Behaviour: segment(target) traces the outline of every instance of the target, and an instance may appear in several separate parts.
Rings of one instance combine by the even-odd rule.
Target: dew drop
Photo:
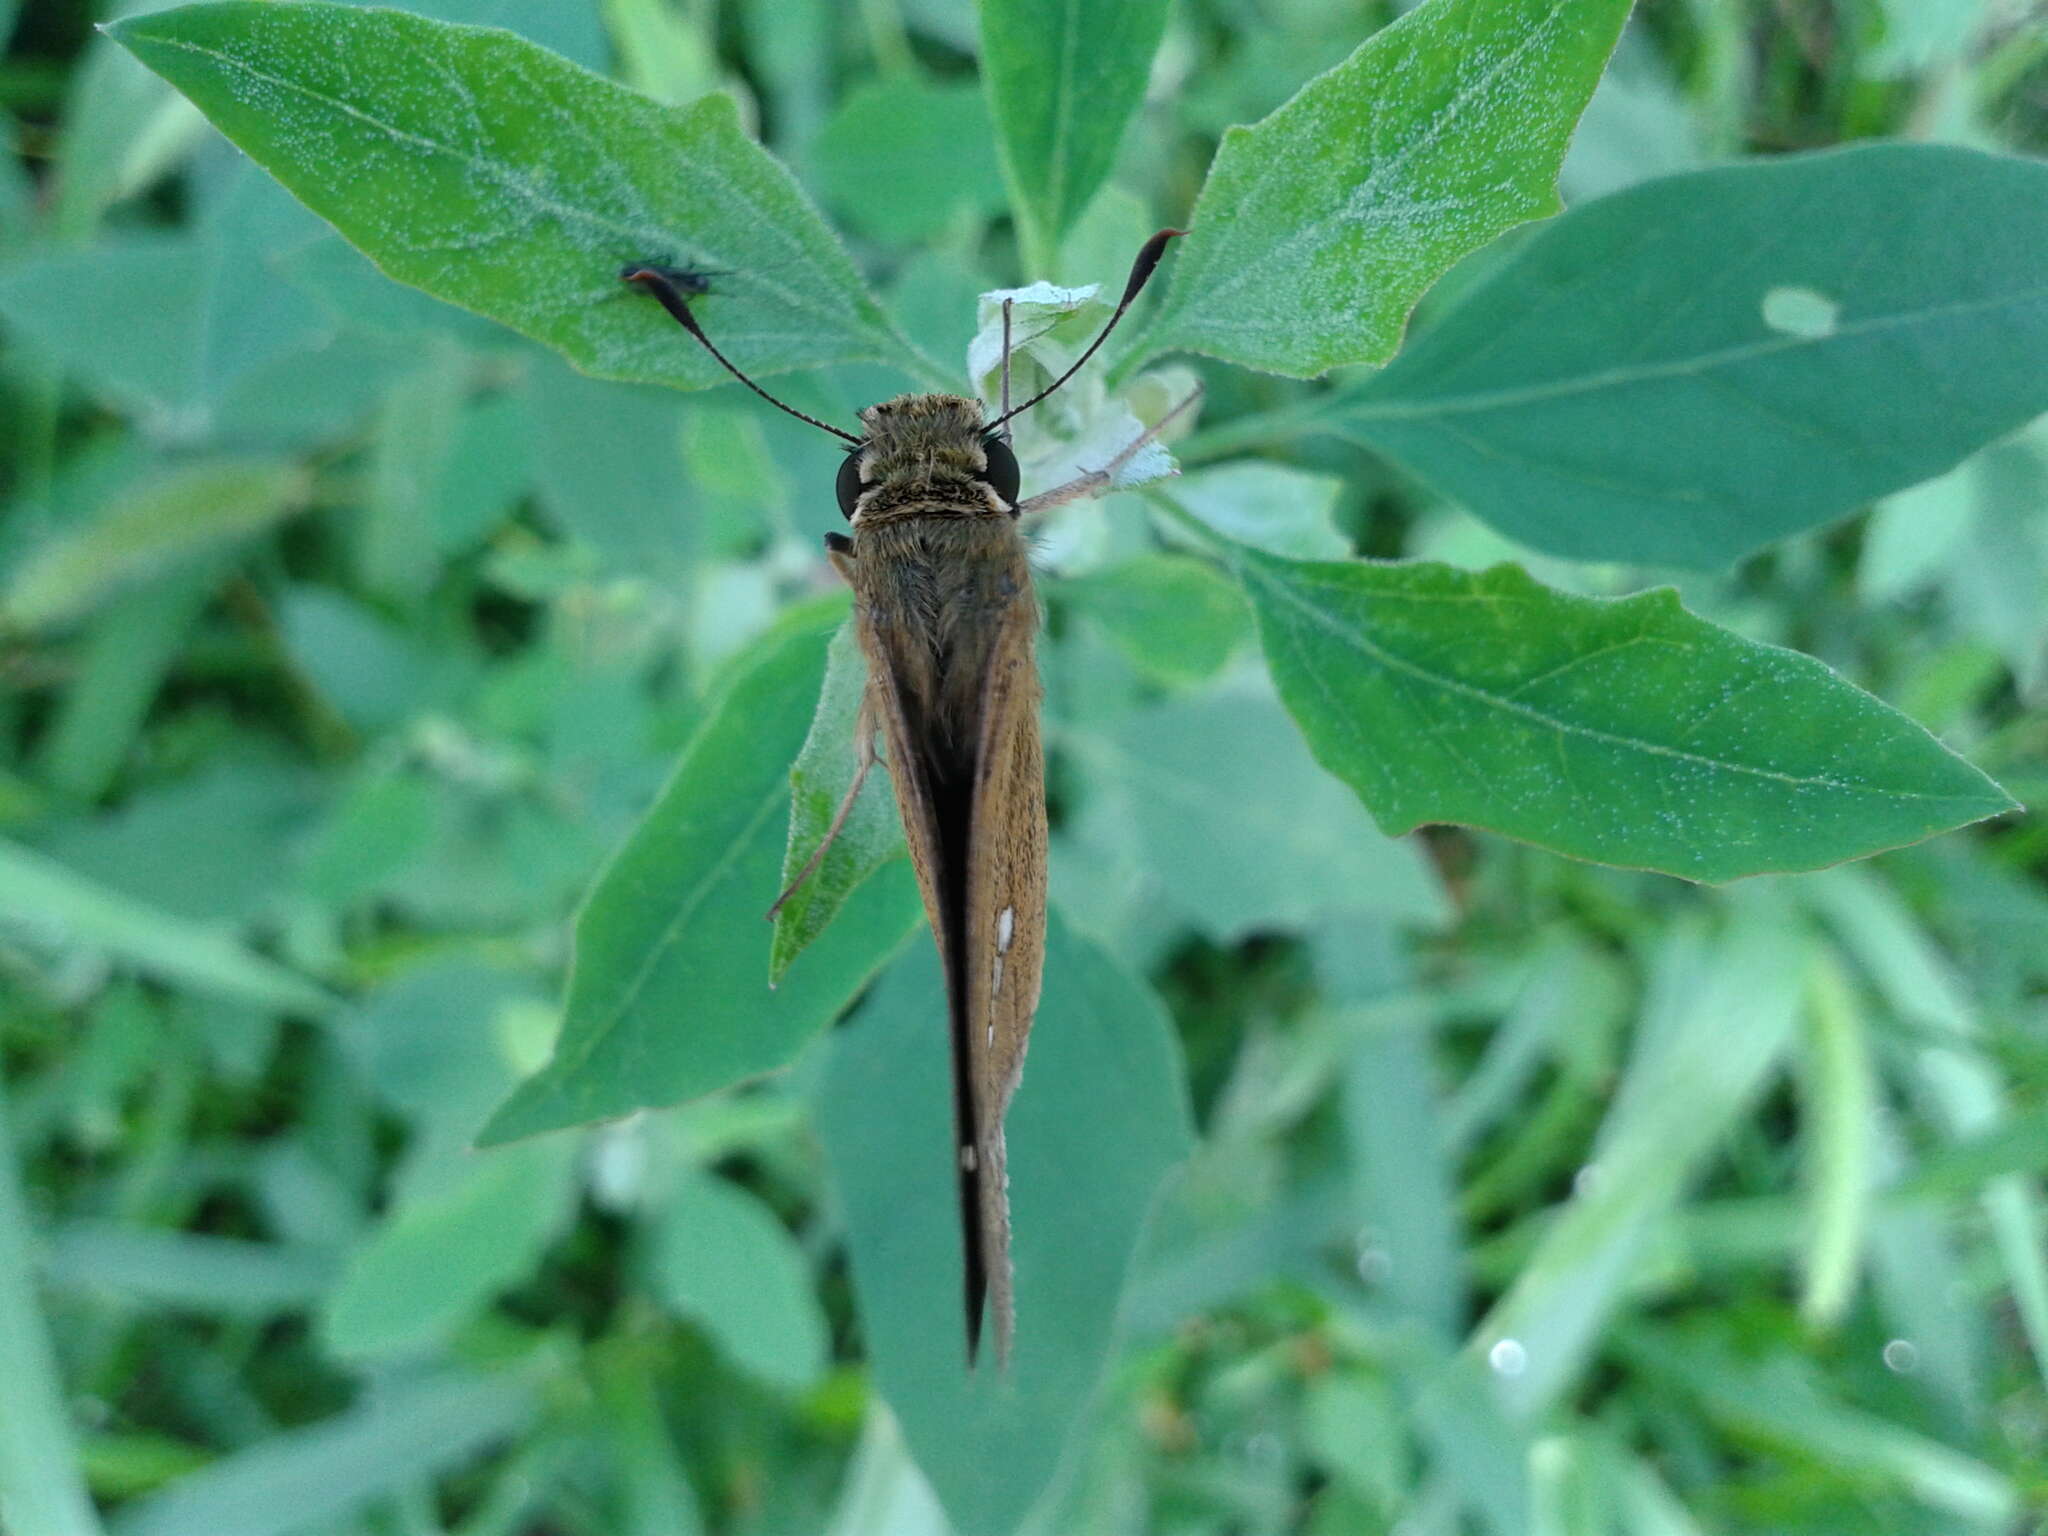
[[[1514,1338],[1502,1338],[1494,1343],[1488,1351],[1488,1362],[1492,1369],[1501,1376],[1511,1378],[1520,1376],[1527,1367],[1527,1355],[1524,1346]]]
[[[1374,1228],[1369,1225],[1360,1228],[1354,1239],[1354,1267],[1360,1281],[1369,1286],[1383,1284],[1391,1274],[1392,1264],[1391,1256],[1380,1240]]]
[[[1881,1354],[1884,1365],[1896,1374],[1903,1375],[1911,1374],[1918,1365],[1918,1348],[1909,1340],[1902,1338],[1893,1338],[1884,1345]]]

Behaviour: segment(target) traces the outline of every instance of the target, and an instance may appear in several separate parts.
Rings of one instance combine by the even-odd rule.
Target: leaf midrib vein
[[[1962,796],[1858,785],[1823,775],[1799,775],[1704,755],[1567,721],[1463,681],[1440,674],[1376,645],[1359,631],[1344,626],[1318,606],[1305,600],[1291,585],[1252,562],[1240,562],[1268,590],[1311,619],[1314,624],[1377,665],[1508,714],[1519,716],[1538,726],[1559,733],[1649,755],[1665,757],[1710,769],[1746,775],[1800,787],[1817,787],[1880,797],[1953,803]]]
[[[1830,342],[2048,299],[2048,284],[1977,300],[1964,300],[1850,322],[1821,337],[1773,337],[1656,363],[1625,365],[1558,380],[1459,395],[1430,396],[1372,404],[1368,399],[1347,413],[1351,421],[1417,420],[1506,409],[1671,378],[1682,378],[1804,347],[1824,346]],[[1382,377],[1398,379],[1397,371]]]
[[[579,222],[637,241],[649,240],[648,233],[548,196],[506,161],[490,159],[383,121],[348,102],[291,79],[264,71],[234,55],[183,39],[139,32],[152,45],[183,50],[214,61],[221,67],[322,104],[353,118],[389,137],[463,163],[483,177],[516,189],[531,205],[564,223]],[[809,301],[800,290],[793,290],[758,272],[749,274],[793,308],[841,323],[843,317],[830,308]],[[727,193],[766,229],[779,225],[729,178],[714,177]],[[734,253],[722,254],[702,246],[706,258],[715,262],[732,260]]]
[[[1530,26],[1528,33],[1469,86],[1458,91],[1431,116],[1425,128],[1386,161],[1371,168],[1363,178],[1345,190],[1335,210],[1295,230],[1272,256],[1283,255],[1320,241],[1334,225],[1361,217],[1344,211],[1355,206],[1360,197],[1378,190],[1390,176],[1398,174],[1417,156],[1439,143],[1448,127],[1474,97],[1486,91],[1530,49],[1547,36],[1569,0],[1557,0],[1539,21]],[[1232,260],[1230,274],[1201,294],[1205,310],[1214,312],[1217,302],[1253,280],[1271,280],[1271,256],[1262,260]],[[1273,172],[1270,167],[1266,175],[1259,176],[1235,213],[1241,214]],[[1241,216],[1230,221],[1230,226],[1252,232],[1261,221]],[[1208,265],[1212,268],[1230,254],[1231,247],[1221,247]],[[1265,122],[1246,129],[1253,135]],[[1293,105],[1291,100],[1277,111],[1283,112]],[[1177,309],[1189,308],[1185,301]]]
[[[716,861],[705,872],[661,930],[613,1006],[583,1035],[573,1055],[550,1064],[549,1074],[558,1077],[579,1072],[641,997],[649,977],[674,945],[678,935],[747,850],[763,823],[788,796],[783,783],[774,785]]]

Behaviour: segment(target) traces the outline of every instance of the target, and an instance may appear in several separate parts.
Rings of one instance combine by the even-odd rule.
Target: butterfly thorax
[[[856,531],[901,518],[1007,516],[1010,510],[988,484],[989,467],[982,407],[978,401],[948,394],[903,395],[866,408],[859,415],[867,434],[857,451],[862,491],[851,520]]]

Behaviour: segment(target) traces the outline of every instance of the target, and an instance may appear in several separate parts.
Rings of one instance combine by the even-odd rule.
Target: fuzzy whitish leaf
[[[1183,348],[1271,372],[1309,378],[1341,364],[1383,362],[1395,352],[1414,303],[1451,264],[1514,225],[1558,211],[1556,178],[1571,134],[1619,34],[1630,0],[1431,0],[1389,25],[1259,123],[1226,132],[1172,262],[1171,284],[1139,353]]]
[[[1352,543],[1335,527],[1334,510],[1343,483],[1331,476],[1313,474],[1285,464],[1247,460],[1197,470],[1181,477],[1162,494],[1218,532],[1258,549],[1295,559],[1336,559],[1353,554]]]
[[[1209,564],[1180,555],[1157,551],[1137,556],[1112,567],[1060,582],[1055,590],[1058,598],[1096,620],[1133,665],[1160,682],[1185,685],[1201,682],[1218,673],[1250,631],[1250,616],[1241,593]]]
[[[566,1016],[552,1062],[513,1094],[484,1131],[488,1143],[688,1099],[783,1066],[811,1033],[828,1023],[906,938],[922,913],[906,863],[866,883],[802,959],[771,990],[768,967],[773,930],[762,916],[775,895],[786,841],[789,771],[809,729],[824,676],[828,639],[843,610],[836,602],[797,612],[737,660],[721,696],[650,811],[604,869],[577,920]]]
[[[1479,826],[1576,857],[1716,882],[1764,872],[1810,869],[1890,848],[2015,808],[1997,785],[1910,720],[1808,656],[1737,637],[1685,611],[1669,588],[1609,601],[1549,591],[1512,565],[1473,574],[1430,563],[1303,563],[1225,545],[1226,557],[1247,587],[1278,689],[1322,764],[1352,786],[1390,834],[1435,821]]]
[[[1800,1143],[1808,1218],[1802,1257],[1801,1314],[1810,1326],[1822,1332],[1837,1328],[1853,1302],[1869,1234],[1880,1144],[1880,1088],[1872,1060],[1871,1031],[1862,1003],[1835,957],[1818,948],[1812,960],[1805,1014],[1807,1037],[1800,1082],[1802,1134]]]
[[[1718,168],[1650,183],[1575,209],[1535,235],[1520,253],[1384,371],[1357,388],[1336,419],[1344,432],[1386,452],[1517,540],[1576,558],[1712,567],[1946,470],[1965,455],[2048,409],[2048,282],[2039,253],[2048,246],[2048,165],[1934,145],[1871,145]]]
[[[1994,647],[2012,673],[2021,697],[2035,706],[2048,699],[2048,585],[2048,437],[2036,430],[1995,445],[1971,462],[1977,506],[1948,562],[1947,597],[1959,628]]]
[[[858,766],[856,729],[867,679],[866,665],[849,622],[836,631],[828,648],[825,676],[810,730],[790,772],[791,804],[788,845],[782,865],[785,890],[808,862],[833,821]],[[835,841],[805,882],[790,894],[776,917],[770,960],[770,981],[779,983],[786,968],[825,928],[855,890],[880,867],[906,850],[885,764],[875,763]]]
[[[1977,508],[1980,486],[1977,461],[1967,460],[1950,471],[1886,498],[1873,509],[1864,526],[1857,567],[1857,595],[1862,602],[1874,605],[1911,597],[1940,580],[1968,536]]]
[[[653,1286],[677,1313],[699,1324],[735,1363],[774,1386],[798,1391],[814,1383],[825,1367],[829,1338],[803,1251],[772,1212],[758,1198],[724,1179],[695,1171],[685,1177],[662,1211],[649,1258]]]
[[[40,628],[77,618],[107,595],[164,572],[170,566],[256,532],[288,514],[303,502],[307,483],[303,472],[288,462],[253,459],[223,459],[195,462],[149,479],[122,492],[89,521],[69,526],[25,557],[0,590],[0,627]]]
[[[129,19],[108,30],[199,105],[226,135],[394,277],[557,348],[582,370],[603,377],[696,387],[722,380],[720,368],[651,301],[618,282],[622,265],[649,262],[729,273],[698,307],[705,326],[739,366],[755,374],[862,358],[929,370],[871,300],[844,250],[783,166],[742,133],[732,99],[715,93],[679,109],[658,105],[507,32],[444,24],[396,10],[234,0]]]
[[[998,132],[998,141],[1028,262],[1046,260],[1079,217],[1112,168],[1126,126],[1143,99],[1152,60],[1164,31],[1168,0],[1072,0],[1054,7],[1023,0],[984,0],[980,7],[982,71]]]
[[[1278,702],[1262,689],[1228,688],[1123,714],[1102,730],[1063,730],[1057,743],[1085,767],[1090,804],[1076,835],[1104,817],[1137,840],[1141,866],[1158,882],[1158,899],[1222,944],[1263,928],[1303,930],[1319,916],[1335,912],[1372,913],[1425,924],[1444,916],[1443,896],[1417,846],[1384,837],[1347,787],[1316,766]]]
[[[854,1025],[834,1036],[815,1111],[847,1227],[856,1301],[875,1383],[901,1423],[906,1441],[961,1536],[1011,1532],[1051,1481],[1109,1360],[1132,1254],[1162,1181],[1190,1149],[1191,1129],[1177,1039],[1156,997],[1055,916],[1049,927],[1044,987],[1026,1071],[1006,1120],[1017,1303],[1016,1347],[1008,1369],[966,1369],[950,1073],[942,1043],[943,989],[934,949],[922,942],[891,968]]]
[[[968,374],[992,418],[1002,407],[1001,364],[1004,356],[1003,303],[1010,301],[1010,400],[1020,404],[1064,374],[1091,344],[1114,310],[1095,284],[1069,289],[1043,281],[1019,289],[984,292],[979,298],[976,333],[968,349]],[[1092,366],[1015,421],[1011,428],[1025,496],[1051,488],[1108,463],[1147,430],[1125,396],[1111,393],[1100,370]],[[1175,463],[1162,441],[1146,443],[1116,474],[1112,485],[1124,489],[1172,475]]]

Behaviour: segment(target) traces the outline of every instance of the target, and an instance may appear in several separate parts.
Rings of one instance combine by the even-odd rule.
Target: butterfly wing
[[[1007,1359],[1013,1316],[1002,1116],[1018,1077],[1043,966],[1046,829],[1034,646],[1037,616],[1023,543],[1007,520],[945,518],[923,527],[891,526],[862,533],[854,571],[859,636],[870,663],[869,714],[881,724],[899,813],[946,977],[969,1359],[977,1352],[985,1305],[992,1304],[1000,1357]]]
[[[975,1160],[979,1175],[977,1222],[999,1361],[1007,1363],[1014,1327],[1004,1116],[1020,1075],[1040,990],[1045,944],[1047,869],[1047,827],[1039,715],[1041,690],[1033,655],[1038,616],[1027,586],[1022,599],[1004,613],[983,677],[982,720],[969,829],[970,856],[961,938],[966,1084],[974,1108]]]

